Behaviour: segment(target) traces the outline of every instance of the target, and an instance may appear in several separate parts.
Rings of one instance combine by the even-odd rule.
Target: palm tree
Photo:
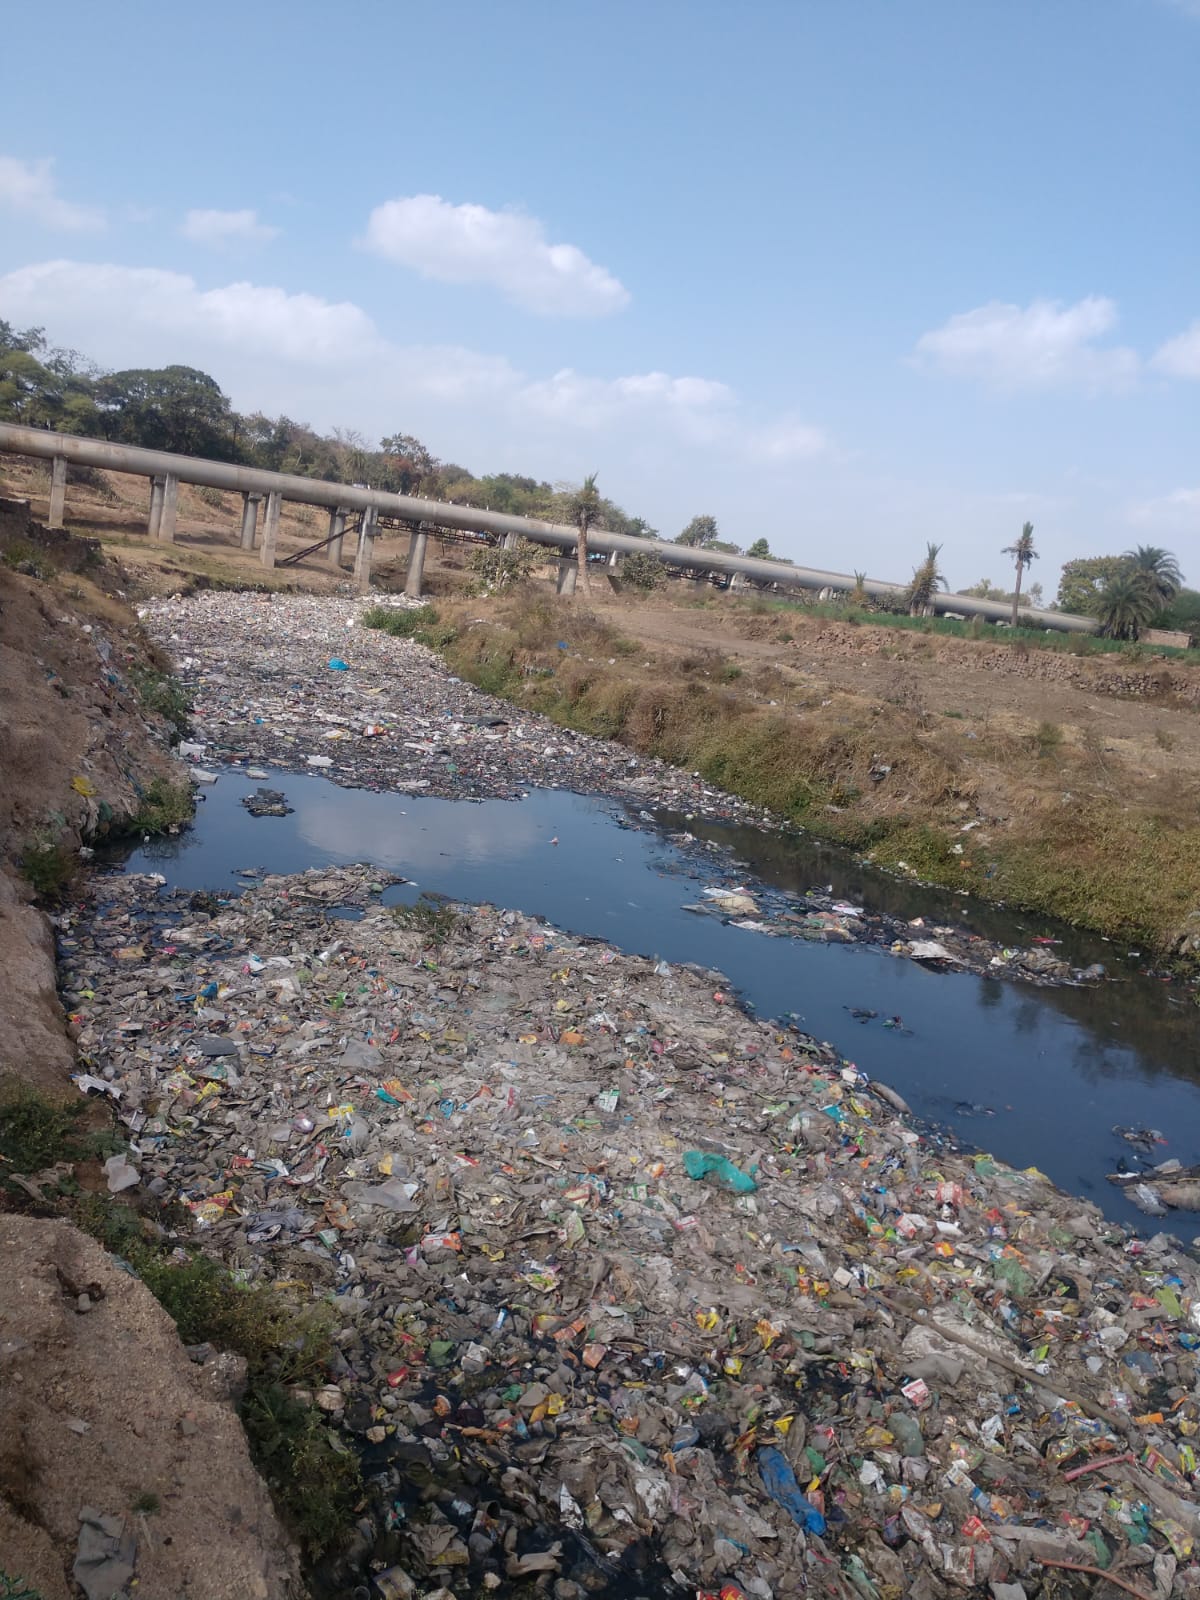
[[[1159,547],[1149,546],[1139,546],[1125,554],[1122,559],[1131,564],[1133,570],[1149,578],[1160,607],[1165,607],[1173,601],[1183,586],[1183,576],[1178,562],[1173,553]]]
[[[850,603],[857,606],[865,605],[867,598],[865,587],[866,573],[862,571],[854,570],[855,585],[850,594]]]
[[[1033,525],[1029,522],[1025,522],[1018,540],[1012,545],[1004,548],[1003,552],[1014,557],[1016,569],[1016,579],[1012,605],[1011,623],[1013,628],[1018,627],[1018,619],[1023,571],[1038,555],[1033,546]]]
[[[948,586],[938,567],[941,545],[929,542],[924,560],[914,570],[913,577],[905,593],[910,616],[925,615],[931,607],[935,592]]]
[[[585,592],[590,592],[590,579],[588,569],[588,535],[590,527],[599,515],[601,500],[596,484],[597,473],[593,473],[585,478],[581,487],[572,498],[571,505],[572,513],[578,527],[577,556],[579,579]]]
[[[1142,631],[1155,616],[1160,606],[1158,590],[1151,572],[1137,567],[1130,567],[1119,573],[1110,581],[1099,597],[1097,612],[1103,635],[1110,638],[1136,641]]]

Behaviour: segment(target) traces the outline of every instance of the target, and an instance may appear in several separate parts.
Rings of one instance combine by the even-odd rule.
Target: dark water
[[[729,883],[729,856],[713,854],[711,872],[667,843],[666,833],[681,823],[667,815],[634,828],[616,805],[556,791],[535,791],[525,801],[470,803],[343,789],[319,777],[279,773],[270,779],[295,809],[288,818],[251,818],[239,801],[255,784],[234,773],[205,789],[194,827],[177,840],[153,842],[127,858],[129,870],[160,872],[172,886],[230,892],[241,886],[233,874],[249,866],[286,874],[320,864],[368,861],[413,879],[424,890],[521,909],[579,934],[597,936],[625,950],[717,968],[764,1018],[788,1014],[872,1075],[898,1088],[919,1115],[950,1126],[962,1139],[1019,1166],[1036,1165],[1069,1191],[1086,1195],[1117,1221],[1148,1224],[1103,1177],[1130,1148],[1110,1130],[1117,1124],[1161,1128],[1170,1142],[1153,1158],[1200,1162],[1200,1014],[1184,993],[1142,976],[1125,950],[942,893],[921,891],[870,871],[830,848],[742,829],[694,824],[692,832],[731,847],[748,866],[745,879],[796,891],[833,884],[837,893],[872,910],[967,924],[978,933],[1015,944],[1047,931],[1064,940],[1055,952],[1080,966],[1100,958],[1122,981],[1084,989],[1042,988],[974,975],[936,973],[872,947],[772,938],[682,910],[699,899],[701,883]],[[1189,1238],[1198,1230],[1195,1214],[1173,1213],[1161,1224]],[[880,1013],[865,1026],[852,1019],[850,1007]],[[384,897],[413,899],[419,891],[407,884]],[[905,1031],[885,1030],[881,1018],[901,1016]]]

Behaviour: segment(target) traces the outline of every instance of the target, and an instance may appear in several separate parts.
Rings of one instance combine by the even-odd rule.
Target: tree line
[[[1140,545],[1120,555],[1079,558],[1064,563],[1053,609],[1096,618],[1103,636],[1135,642],[1148,628],[1200,633],[1200,592],[1187,588],[1175,553],[1158,546]],[[1022,591],[1023,574],[1038,557],[1032,524],[1026,521],[1018,538],[1001,552],[1014,559],[1015,588],[1008,593],[985,579],[958,594],[1011,603],[1011,626],[1018,626],[1021,606],[1041,606],[1043,597],[1041,585],[1035,582]],[[930,610],[935,594],[948,588],[939,567],[942,545],[929,542],[904,595],[911,615]]]
[[[42,327],[19,330],[0,318],[0,420],[337,482],[352,483],[580,527],[584,551],[590,527],[646,538],[662,537],[656,529],[600,494],[593,473],[581,488],[506,472],[477,476],[457,463],[441,461],[415,436],[399,430],[373,444],[354,429],[336,429],[326,435],[289,417],[237,412],[214,377],[188,365],[106,371],[77,351],[52,346]],[[1095,616],[1110,636],[1134,639],[1149,626],[1200,630],[1200,593],[1186,588],[1175,555],[1158,547],[1142,546],[1123,555],[1080,558],[1065,564],[1054,604],[1062,610]],[[1041,585],[1034,583],[1022,595],[1022,577],[1038,555],[1029,523],[1006,551],[1016,566],[1014,590],[1005,592],[985,580],[961,593],[1011,601],[1014,625],[1022,605],[1042,603]],[[930,544],[904,596],[908,610],[925,611],[946,584],[939,568],[941,545]],[[674,538],[679,545],[733,554],[743,553],[739,545],[722,537],[715,516],[699,513]],[[790,564],[759,537],[744,552],[747,556]],[[861,573],[852,598],[865,599]]]

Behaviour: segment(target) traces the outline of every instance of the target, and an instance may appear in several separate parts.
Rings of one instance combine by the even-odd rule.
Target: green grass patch
[[[444,650],[455,640],[457,630],[452,626],[442,622],[435,607],[427,605],[416,608],[402,609],[383,606],[372,607],[364,611],[360,620],[362,626],[385,632],[394,637],[411,639],[436,650]]]
[[[149,712],[162,716],[172,727],[175,742],[187,732],[191,708],[191,703],[180,680],[170,673],[143,666],[133,666],[129,672],[130,681],[143,707]]]
[[[191,822],[194,812],[194,802],[191,787],[187,783],[173,784],[161,777],[152,780],[142,792],[138,808],[129,821],[126,831],[154,834],[163,833]]]
[[[85,1159],[94,1148],[92,1139],[82,1122],[83,1101],[61,1102],[45,1098],[24,1084],[9,1080],[0,1085],[0,1182],[10,1173],[29,1175],[62,1162],[73,1162]]]
[[[78,870],[78,857],[61,843],[45,835],[40,834],[22,848],[19,858],[19,864],[22,875],[30,885],[38,901],[44,905],[53,906],[59,904],[65,896]]]

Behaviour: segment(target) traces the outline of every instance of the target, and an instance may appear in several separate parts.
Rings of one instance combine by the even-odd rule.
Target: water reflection
[[[904,1094],[919,1114],[953,1125],[962,1137],[1020,1166],[1035,1164],[1071,1191],[1088,1193],[1115,1219],[1143,1221],[1103,1176],[1129,1148],[1110,1132],[1115,1124],[1155,1126],[1170,1131],[1168,1154],[1187,1164],[1200,1158],[1200,1102],[1193,1017],[1177,1008],[1163,986],[1127,971],[1122,983],[1088,990],[1042,989],[970,974],[938,974],[866,946],[813,944],[742,930],[682,909],[697,898],[696,867],[666,841],[667,816],[658,829],[630,828],[612,805],[556,791],[535,791],[526,801],[469,803],[340,789],[319,777],[283,774],[272,779],[296,810],[288,818],[251,818],[239,802],[252,784],[232,774],[207,791],[194,828],[178,840],[150,844],[128,859],[131,869],[161,871],[173,886],[230,891],[242,867],[289,873],[328,863],[368,860],[453,897],[513,906],[579,933],[673,962],[695,961],[723,972],[762,1016],[788,1015]],[[1086,965],[1097,943],[949,895],[912,889],[822,847],[741,830],[695,829],[734,848],[767,883],[797,891],[832,882],[838,894],[894,915],[963,921],[991,937],[1026,943],[1033,932],[1062,936],[1069,960]],[[855,1021],[853,1009],[878,1013],[873,1020]],[[904,1031],[883,1026],[893,1015],[903,1018]],[[1196,1223],[1180,1214],[1177,1225],[1188,1234]]]

